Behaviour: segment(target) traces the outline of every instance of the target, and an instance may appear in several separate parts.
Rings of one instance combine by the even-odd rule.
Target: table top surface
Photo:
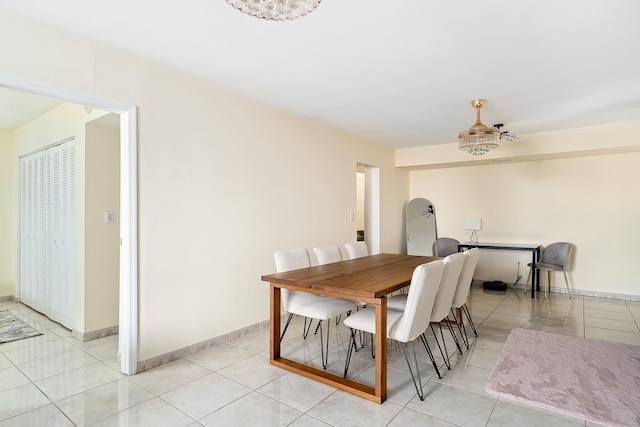
[[[471,248],[475,247],[489,249],[503,249],[508,250],[512,249],[523,250],[532,250],[540,248],[540,244],[506,243],[480,242],[463,242],[458,245],[459,247],[466,248]]]
[[[378,298],[402,288],[410,283],[414,269],[419,265],[439,259],[438,257],[390,254],[379,254],[350,260],[261,276],[263,281],[281,285],[291,289],[300,288],[301,290],[308,288],[342,295],[354,299]]]

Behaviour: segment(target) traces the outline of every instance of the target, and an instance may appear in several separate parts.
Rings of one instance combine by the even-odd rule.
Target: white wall
[[[273,251],[283,248],[338,244],[354,240],[355,224],[349,221],[349,212],[356,212],[356,182],[354,178],[357,163],[381,167],[381,252],[403,251],[403,210],[408,198],[408,172],[395,168],[393,151],[272,109],[143,61],[0,14],[0,37],[17,41],[0,45],[0,73],[70,89],[138,106],[139,228],[139,360],[143,360],[268,319],[269,315],[268,284],[260,281],[260,276],[274,271]]]
[[[12,208],[14,198],[12,148],[12,131],[0,130],[0,297],[4,297],[14,295],[13,288],[14,280],[14,270],[13,266],[16,261],[16,252],[14,248],[13,240],[14,212]]]
[[[574,263],[570,274],[575,288],[591,293],[596,292],[640,296],[640,289],[636,265],[640,252],[637,242],[640,235],[640,199],[637,186],[640,181],[640,152],[627,153],[504,164],[498,164],[414,171],[410,173],[410,198],[423,197],[432,201],[436,207],[438,233],[439,237],[451,237],[468,242],[469,232],[464,230],[464,217],[482,217],[482,230],[477,233],[480,241],[548,244],[557,241],[568,241],[575,244]],[[521,273],[526,281],[530,256],[525,252],[482,251],[475,279],[483,280],[500,280],[514,282],[517,257],[522,259]],[[565,287],[561,273],[556,273],[554,286]]]

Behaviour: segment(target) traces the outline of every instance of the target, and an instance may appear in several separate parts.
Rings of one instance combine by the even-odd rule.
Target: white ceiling
[[[638,119],[640,112],[640,2],[633,0],[455,0],[323,0],[317,10],[305,17],[289,22],[267,22],[240,13],[222,0],[113,0],[106,2],[80,0],[0,0],[0,9],[25,17],[173,68],[261,102],[396,148],[456,142],[457,133],[473,125],[476,115],[469,101],[475,98],[489,99],[481,114],[484,124],[505,123],[505,129],[522,134]]]

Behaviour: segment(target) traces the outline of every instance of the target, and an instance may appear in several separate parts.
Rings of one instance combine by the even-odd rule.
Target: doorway
[[[356,214],[358,226],[356,232],[358,240],[360,240],[360,231],[362,228],[362,239],[366,242],[370,254],[375,254],[380,253],[380,172],[379,167],[358,163],[356,166],[356,175],[357,199],[356,203],[357,209]]]
[[[0,86],[15,90],[47,97],[82,105],[88,108],[95,108],[119,114],[120,119],[120,244],[119,265],[120,269],[119,284],[119,349],[118,354],[121,370],[124,374],[131,375],[137,373],[137,268],[137,150],[136,107],[132,105],[34,82],[0,74]]]

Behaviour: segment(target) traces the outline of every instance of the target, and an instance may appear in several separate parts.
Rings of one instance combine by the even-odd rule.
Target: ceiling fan
[[[490,128],[483,124],[480,119],[480,109],[484,107],[487,101],[486,99],[476,99],[470,102],[476,111],[477,118],[475,124],[467,130],[459,133],[458,138],[458,146],[460,150],[465,151],[473,155],[483,155],[489,151],[497,148],[504,142],[510,142],[520,138],[518,134],[512,134],[507,131],[502,131],[503,124],[496,124]]]
[[[500,143],[504,142],[508,143],[522,138],[519,135],[515,133],[511,133],[508,131],[503,131],[502,128],[505,125],[501,123],[497,124],[492,125],[499,133],[500,131]]]

